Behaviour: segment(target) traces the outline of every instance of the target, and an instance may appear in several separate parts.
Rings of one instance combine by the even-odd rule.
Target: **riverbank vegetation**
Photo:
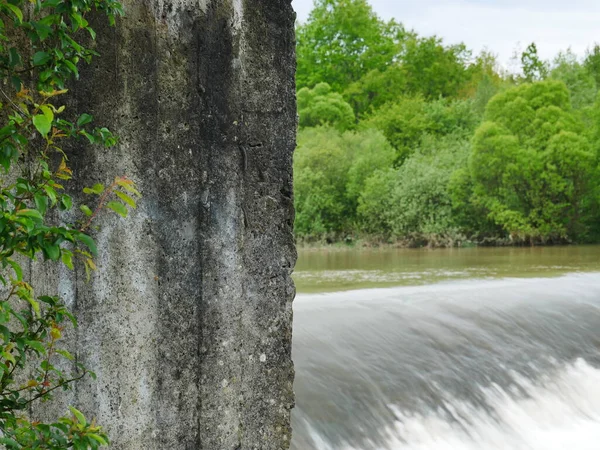
[[[519,55],[520,73],[504,72],[490,51],[476,55],[463,45],[447,45],[439,36],[422,36],[394,21],[386,22],[377,17],[365,0],[316,0],[310,18],[297,28],[299,133],[294,165],[295,177],[296,234],[300,242],[330,242],[357,241],[418,246],[581,243],[600,242],[600,185],[599,162],[600,140],[600,45],[591,46],[583,59],[566,50],[550,61],[541,60],[534,42]]]

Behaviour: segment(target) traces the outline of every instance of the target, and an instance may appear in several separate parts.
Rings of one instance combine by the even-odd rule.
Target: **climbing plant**
[[[104,211],[111,210],[124,217],[136,206],[137,191],[133,182],[125,177],[118,177],[107,185],[99,184],[83,189],[91,201],[76,208],[72,197],[66,193],[66,185],[73,176],[68,157],[62,149],[66,141],[83,140],[92,145],[110,147],[116,144],[116,138],[108,129],[92,125],[93,117],[86,113],[75,115],[60,102],[69,81],[79,77],[78,66],[98,55],[92,48],[96,35],[88,20],[90,14],[104,15],[112,25],[123,12],[122,7],[116,0],[0,0],[0,281],[4,287],[0,302],[0,449],[94,449],[109,443],[104,430],[72,406],[65,416],[50,423],[37,421],[31,409],[35,403],[49,400],[58,392],[69,389],[75,381],[95,374],[78,362],[63,346],[62,336],[68,327],[77,325],[77,320],[58,296],[36,295],[30,273],[30,260],[42,264],[62,264],[73,271],[79,263],[88,274],[96,268],[93,260],[98,250],[90,234],[96,217]]]

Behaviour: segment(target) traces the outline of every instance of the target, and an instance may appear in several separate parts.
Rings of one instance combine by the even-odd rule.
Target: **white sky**
[[[586,49],[596,42],[600,42],[600,1],[596,0],[418,0],[369,0],[377,14],[384,19],[394,18],[408,29],[413,29],[422,35],[439,35],[448,44],[463,42],[476,53],[485,48],[499,56],[499,62],[508,68],[515,48],[524,49],[532,40],[536,42],[540,55],[546,59],[550,59],[560,51],[570,47],[576,54],[583,56]],[[313,0],[293,0],[293,5],[297,12],[299,21],[305,21],[312,7]]]

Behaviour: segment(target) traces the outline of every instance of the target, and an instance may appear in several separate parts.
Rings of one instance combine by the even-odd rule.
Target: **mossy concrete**
[[[290,277],[296,258],[293,239],[292,160],[296,129],[294,35],[294,13],[289,0],[124,0],[127,16],[111,29],[99,20],[97,49],[102,56],[81,71],[81,81],[73,85],[71,109],[93,113],[96,123],[108,126],[121,138],[115,149],[74,148],[70,156],[80,187],[126,175],[135,180],[144,195],[137,210],[126,220],[107,214],[101,217],[96,238],[100,249],[99,270],[87,284],[82,273],[61,275],[60,291],[72,304],[81,322],[74,344],[79,360],[97,372],[98,380],[79,383],[68,400],[106,427],[115,450],[201,449],[206,450],[287,449],[291,438],[290,411],[293,406],[291,346],[293,285]]]

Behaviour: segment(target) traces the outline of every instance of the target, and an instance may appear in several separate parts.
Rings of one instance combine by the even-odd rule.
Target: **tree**
[[[540,59],[536,45],[533,41],[521,55],[521,61],[523,73],[526,81],[531,82],[543,80],[548,76],[548,65]]]
[[[461,92],[460,97],[473,98],[474,104],[474,108],[477,114],[483,115],[486,106],[489,101],[495,94],[499,92],[504,82],[497,61],[497,57],[488,51],[482,51],[476,58],[474,62],[467,67],[468,75],[469,79]]]
[[[439,137],[429,135],[424,137],[415,153],[398,169],[374,173],[366,182],[359,201],[358,213],[361,227],[365,232],[385,235],[415,243],[441,245],[452,245],[462,237],[453,215],[451,198],[448,187],[454,171],[465,166],[470,150],[469,139],[458,134]]]
[[[294,163],[295,182],[296,232],[301,237],[319,237],[329,234],[338,234],[344,232],[351,232],[354,228],[358,199],[367,179],[376,171],[390,167],[394,157],[394,151],[381,133],[375,130],[341,133],[331,128],[308,128],[300,131]]]
[[[311,127],[323,125],[329,125],[341,131],[347,130],[351,128],[355,125],[355,116],[352,107],[343,99],[342,95],[332,92],[330,86],[326,83],[319,83],[314,89],[304,88],[300,89],[297,94],[299,121],[300,127]]]
[[[137,195],[133,182],[124,177],[116,178],[107,188],[102,183],[83,190],[95,199],[94,206],[80,205],[80,218],[74,221],[68,219],[76,216],[73,201],[63,187],[73,176],[61,144],[80,139],[109,148],[117,142],[109,129],[91,126],[92,116],[85,113],[75,117],[59,101],[69,80],[78,77],[78,64],[82,61],[90,62],[96,53],[84,44],[96,36],[86,17],[97,12],[106,15],[112,24],[122,12],[122,6],[114,0],[59,0],[47,1],[1,0],[0,5],[0,72],[2,79],[0,90],[4,102],[0,107],[0,165],[4,173],[0,180],[0,280],[5,286],[5,296],[0,302],[0,444],[6,449],[94,449],[107,444],[107,436],[94,421],[90,422],[73,406],[70,414],[51,423],[37,422],[31,417],[30,408],[33,403],[50,400],[55,392],[70,388],[72,383],[94,373],[74,361],[75,357],[61,347],[61,338],[68,324],[76,325],[76,319],[57,296],[48,295],[38,296],[22,267],[29,260],[39,260],[41,264],[63,264],[70,269],[81,263],[88,273],[95,268],[96,245],[89,233],[95,217],[103,210],[110,209],[124,217],[135,204],[133,196]],[[61,370],[60,360],[71,361],[72,370]]]
[[[578,110],[592,106],[596,98],[597,92],[596,82],[594,78],[584,66],[580,64],[576,56],[569,50],[558,54],[553,63],[550,73],[550,78],[561,81],[566,85],[569,90],[572,106]]]
[[[479,120],[473,109],[471,101],[453,101],[441,99],[433,102],[426,102],[423,97],[400,97],[395,102],[384,105],[370,118],[368,123],[381,131],[396,150],[396,164],[401,165],[418,147],[422,138],[425,134],[444,135],[459,132],[470,134],[478,124]]]
[[[469,165],[474,187],[474,202],[486,209],[491,219],[506,230],[513,240],[520,242],[555,242],[576,240],[585,234],[586,210],[584,206],[592,200],[585,197],[593,191],[596,157],[586,137],[582,135],[583,125],[571,108],[568,90],[562,82],[549,81],[519,86],[494,97],[487,106],[485,121],[475,133]]]
[[[297,29],[297,84],[299,88],[312,87],[321,82],[329,83],[335,91],[342,92],[352,83],[357,81],[371,71],[377,69],[383,72],[391,64],[398,53],[405,34],[404,28],[392,21],[387,24],[378,18],[366,0],[315,0],[315,6],[305,24],[301,24]]]
[[[376,69],[372,70],[359,80],[351,84],[343,93],[344,97],[350,104],[359,117],[365,117],[372,113],[385,104],[395,101],[401,93],[405,92],[407,83],[406,71],[400,64],[393,64],[383,71]]]
[[[600,45],[595,44],[592,49],[587,50],[583,65],[590,74],[595,79],[597,86],[600,86]]]
[[[409,94],[420,95],[429,100],[434,100],[440,97],[457,97],[468,80],[467,62],[471,54],[463,44],[445,47],[442,43],[442,39],[435,36],[423,38],[412,35],[407,41],[401,59],[403,67],[406,73],[407,82],[406,89]]]

